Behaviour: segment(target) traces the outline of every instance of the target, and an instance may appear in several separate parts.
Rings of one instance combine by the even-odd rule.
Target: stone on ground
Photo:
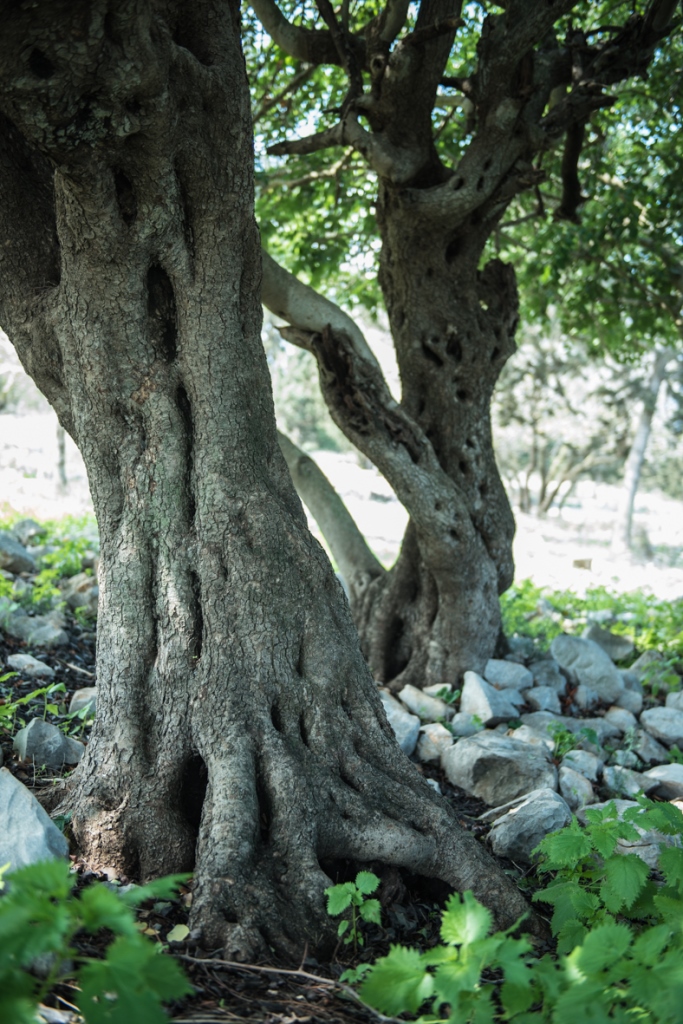
[[[630,657],[634,650],[634,644],[632,640],[622,635],[614,634],[596,624],[592,624],[587,627],[582,634],[583,638],[595,642],[605,651],[612,661],[619,661]]]
[[[617,796],[633,797],[642,792],[646,794],[656,788],[657,782],[648,778],[642,773],[616,765],[604,767],[603,776],[603,784],[607,790]]]
[[[624,682],[619,672],[606,652],[593,641],[566,635],[560,635],[553,640],[550,649],[553,656],[562,668],[574,674],[578,681],[596,692],[602,701],[612,704],[624,690]]]
[[[679,711],[683,711],[683,691],[669,693],[666,697],[665,706]]]
[[[642,712],[640,719],[641,725],[657,740],[668,746],[676,745],[680,747],[683,743],[683,712],[671,707],[657,707]]]
[[[671,763],[654,767],[644,772],[643,776],[656,782],[657,786],[655,790],[656,795],[668,800],[674,800],[683,798],[683,764],[677,763]]]
[[[96,711],[96,705],[97,687],[88,687],[74,691],[69,706],[69,714],[81,712],[84,708],[88,708],[91,715],[94,715]]]
[[[557,788],[557,772],[550,759],[549,751],[540,746],[536,747],[493,732],[482,732],[475,736],[462,739],[442,754],[441,763],[449,781],[471,795],[478,797],[491,806],[497,806],[538,788]]]
[[[604,762],[596,755],[588,751],[577,749],[568,752],[563,758],[561,762],[561,767],[566,767],[571,769],[582,775],[591,782],[596,782],[602,773],[604,766]]]
[[[55,672],[50,666],[30,655],[24,654],[16,654],[10,656],[7,660],[7,665],[12,669],[30,678],[39,678],[43,677],[49,679],[54,678]]]
[[[567,681],[565,677],[561,672],[558,664],[552,657],[548,659],[532,663],[529,667],[533,677],[535,686],[550,686],[560,695],[564,695],[567,685]]]
[[[562,712],[559,697],[557,691],[553,688],[549,686],[537,686],[523,691],[523,695],[528,706],[539,711],[547,711],[558,714]]]
[[[634,714],[623,708],[614,705],[609,708],[605,714],[604,719],[613,725],[623,733],[627,732],[630,729],[635,729],[638,723]]]
[[[85,751],[85,746],[78,741],[66,736],[55,726],[40,719],[33,719],[29,724],[17,732],[14,738],[13,747],[21,761],[31,761],[37,768],[44,765],[52,769],[61,769],[66,764],[76,764],[81,760]]]
[[[560,766],[558,782],[561,795],[573,811],[592,803],[596,800],[593,788],[589,780],[577,771],[567,766]]]
[[[613,706],[619,707],[629,711],[635,715],[639,715],[642,710],[643,704],[643,697],[642,692],[631,690],[627,688],[620,695]]]
[[[571,811],[566,801],[551,788],[539,788],[527,794],[527,798],[494,822],[489,835],[492,848],[496,855],[506,857],[516,863],[532,864],[532,852],[545,836],[551,832],[566,826],[571,822]]]
[[[506,660],[490,659],[486,664],[483,675],[486,681],[495,687],[501,689],[510,688],[520,690],[530,687],[533,683],[533,677],[530,671],[518,663]]]
[[[483,723],[472,715],[465,712],[457,712],[449,723],[449,728],[453,736],[458,737],[465,737],[474,735],[483,728]]]
[[[454,738],[451,732],[443,725],[439,723],[431,723],[421,727],[417,747],[417,758],[422,762],[439,761],[442,752],[454,744]]]
[[[423,720],[429,722],[435,722],[439,719],[447,719],[453,716],[454,708],[441,699],[427,694],[423,691],[411,685],[407,685],[399,692],[398,697],[411,713],[417,715]]]
[[[410,714],[392,695],[385,691],[380,691],[380,695],[389,724],[394,732],[400,747],[408,756],[412,754],[417,743],[421,723],[418,716]]]
[[[34,559],[22,544],[8,531],[0,531],[0,568],[16,574],[23,572],[35,572],[37,567]]]
[[[12,870],[43,860],[68,856],[69,850],[67,841],[40,804],[25,786],[14,777],[5,767],[0,772],[0,820],[4,824],[0,833],[0,864],[10,863]]]
[[[29,616],[21,612],[16,612],[5,620],[4,629],[10,636],[23,640],[32,646],[49,647],[64,645],[68,643],[68,636],[63,627],[64,623],[62,616],[57,613],[51,613],[45,616]]]
[[[517,690],[501,691],[490,685],[475,672],[469,671],[465,673],[460,705],[461,711],[477,717],[486,726],[492,726],[517,718],[519,701],[523,703],[523,699]]]

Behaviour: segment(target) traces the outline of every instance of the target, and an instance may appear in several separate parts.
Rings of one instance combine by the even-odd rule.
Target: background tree
[[[398,865],[476,893],[508,922],[525,906],[520,894],[403,755],[393,737],[329,561],[311,536],[278,446],[265,356],[260,340],[260,254],[253,214],[252,136],[236,1],[60,0],[27,6],[0,2],[0,320],[25,366],[84,455],[101,536],[97,723],[69,795],[75,835],[88,862],[139,878],[193,868],[195,877],[191,924],[230,958],[274,947],[298,955],[336,937],[324,905],[325,865],[337,859]]]
[[[317,285],[341,268],[338,292],[358,264],[369,275],[378,252],[378,279],[396,351],[402,387],[401,402],[394,400],[360,331],[348,316],[265,258],[263,302],[290,325],[283,336],[313,352],[319,362],[321,387],[335,422],[385,476],[411,516],[399,557],[391,571],[362,566],[348,579],[354,616],[373,674],[396,689],[408,682],[425,685],[457,678],[467,668],[481,668],[492,652],[500,624],[498,594],[511,583],[513,519],[494,460],[489,417],[490,396],[502,368],[514,349],[518,307],[514,270],[487,250],[509,206],[522,194],[535,191],[553,169],[549,154],[563,144],[558,215],[573,218],[582,198],[577,175],[586,125],[595,111],[614,106],[609,87],[645,72],[659,43],[672,29],[675,0],[656,0],[636,14],[629,3],[583,5],[573,1],[464,5],[458,0],[391,1],[381,8],[281,3],[252,0],[262,27],[251,24],[249,65],[255,66],[257,132],[271,142],[260,164],[260,216],[264,242],[278,256],[291,249],[290,269]],[[371,299],[375,291],[362,273],[353,293]],[[368,218],[375,189],[373,235]]]

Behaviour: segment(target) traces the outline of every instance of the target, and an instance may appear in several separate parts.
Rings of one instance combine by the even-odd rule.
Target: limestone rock
[[[640,827],[634,821],[634,826],[639,834],[639,838],[634,841],[619,838],[615,851],[618,854],[633,854],[639,857],[651,868],[656,868],[658,863],[661,845],[669,846],[674,845],[681,846],[681,836],[670,837],[654,830],[648,831]],[[637,802],[624,799],[614,799],[618,820],[622,820],[626,810],[630,808],[639,808]],[[608,801],[594,805],[592,809],[602,810],[608,806]],[[576,815],[583,824],[587,822],[583,811],[579,810]]]
[[[46,528],[31,518],[21,520],[14,524],[11,532],[21,545],[27,546],[32,542],[35,542],[37,538],[44,536],[47,532]]]
[[[33,719],[28,725],[17,732],[14,738],[13,747],[21,761],[31,761],[37,766],[45,765],[53,769],[60,769],[66,764],[75,764],[81,760],[85,751],[85,745],[64,735],[57,727],[40,719]]]
[[[586,628],[583,633],[583,638],[597,643],[608,655],[612,661],[619,661],[630,657],[634,651],[634,644],[632,640],[622,635],[614,634],[607,630],[601,628],[598,624],[594,623]]]
[[[679,711],[683,711],[683,691],[679,691],[677,692],[673,692],[668,694],[665,701],[666,707],[669,707]]]
[[[518,716],[518,702],[524,699],[514,689],[509,692],[497,690],[474,672],[469,671],[465,673],[460,705],[461,711],[478,717],[485,726],[492,726],[514,719]]]
[[[0,820],[4,824],[0,834],[0,864],[10,863],[12,870],[43,860],[68,856],[69,850],[67,841],[40,804],[25,786],[14,777],[5,767],[0,772]]]
[[[559,789],[562,796],[572,811],[595,802],[595,794],[590,781],[582,774],[567,766],[561,766],[558,775]]]
[[[542,711],[547,711],[558,714],[562,713],[558,694],[556,690],[549,686],[537,686],[523,691],[523,695],[527,704],[535,710]]]
[[[676,745],[680,747],[683,743],[683,712],[671,707],[657,707],[642,712],[640,719],[642,726],[656,739],[669,746]]]
[[[402,702],[413,714],[418,715],[423,721],[434,722],[440,719],[447,719],[453,716],[454,709],[442,700],[424,693],[425,692],[411,685],[407,685],[398,693],[398,697]]]
[[[487,731],[462,739],[442,754],[441,764],[450,782],[484,801],[491,806],[496,806],[538,788],[557,788],[557,773],[547,750]]]
[[[653,767],[642,774],[643,776],[656,782],[656,795],[668,800],[674,800],[683,798],[683,764],[674,763]]]
[[[55,675],[55,671],[48,665],[30,655],[24,654],[16,654],[11,656],[7,659],[7,663],[10,668],[19,672],[22,676],[32,678],[42,678],[52,679]]]
[[[649,764],[664,764],[669,762],[669,754],[665,747],[656,740],[656,739],[643,729],[637,729],[634,735],[631,749],[635,752],[642,762]]]
[[[94,715],[96,711],[96,705],[97,687],[88,687],[76,690],[73,694],[69,706],[69,714],[77,713],[87,707],[91,715]]]
[[[532,852],[545,836],[551,832],[568,825],[571,821],[571,811],[566,801],[551,788],[539,788],[527,794],[527,798],[495,821],[489,836],[492,848],[496,855],[506,857],[516,863],[532,863]]]
[[[540,745],[545,747],[552,752],[555,746],[555,740],[544,730],[534,729],[527,725],[522,725],[508,733],[513,739],[534,745]]]
[[[643,698],[642,691],[635,690],[626,688],[619,696],[613,706],[622,708],[630,712],[635,715],[639,715],[642,710],[643,704]]]
[[[62,595],[68,606],[72,609],[82,608],[93,616],[97,614],[99,589],[96,576],[82,572],[66,580],[62,587]]]
[[[484,677],[487,682],[499,689],[505,689],[510,688],[518,690],[526,689],[532,685],[533,679],[531,672],[522,665],[511,661],[495,659],[490,659],[487,663],[484,670]]]
[[[454,743],[454,738],[451,732],[443,725],[439,723],[431,723],[421,727],[417,745],[417,756],[419,761],[424,762],[436,761],[440,760],[441,754]]]
[[[414,752],[417,742],[421,723],[419,717],[408,712],[403,705],[387,692],[380,691],[381,700],[390,725],[402,750],[409,756]]]
[[[36,572],[36,564],[33,558],[22,544],[8,531],[0,531],[0,567],[12,573],[31,572]]]
[[[19,612],[14,612],[5,622],[5,631],[11,636],[25,641],[32,646],[49,647],[64,645],[68,643],[68,635],[61,625],[57,625],[57,620],[49,615],[45,616],[29,616]]]
[[[604,718],[596,717],[582,718],[584,719],[567,717],[565,721],[567,729],[580,737],[586,736],[585,730],[589,732],[594,732],[597,736],[598,742],[601,746],[607,739],[617,739],[620,735],[620,730],[613,725]]]
[[[577,708],[583,711],[591,710],[595,708],[601,701],[599,694],[592,688],[583,684],[579,684],[574,691],[574,702]]]
[[[605,712],[604,720],[613,725],[623,733],[627,732],[630,729],[635,729],[638,723],[635,715],[623,708],[613,705]]]
[[[565,755],[561,762],[561,767],[566,767],[574,771],[579,773],[592,782],[596,782],[603,771],[604,763],[599,757],[587,751],[577,749],[569,752]]]
[[[668,692],[668,683],[664,680],[670,671],[664,662],[663,655],[657,650],[646,650],[630,667],[630,672],[637,676],[641,684],[645,684],[650,687],[659,688]]]
[[[450,684],[445,684],[437,683],[423,688],[422,692],[428,696],[437,697],[441,699],[445,699],[445,695],[453,693],[453,686]]]
[[[602,701],[612,704],[624,690],[624,681],[607,653],[594,641],[561,634],[552,641],[550,651],[561,667],[573,673],[579,682],[597,692]]]
[[[466,737],[474,735],[482,729],[483,725],[479,719],[475,720],[474,716],[465,712],[458,712],[453,717],[449,723],[449,728],[453,736],[458,737]]]
[[[641,792],[647,793],[656,788],[657,783],[653,779],[646,778],[644,774],[619,766],[607,766],[603,772],[603,784],[609,791],[618,796],[632,797],[637,795]]]
[[[564,695],[567,685],[567,681],[555,659],[549,658],[550,659],[535,662],[529,666],[536,686],[547,686],[551,687],[560,695]]]

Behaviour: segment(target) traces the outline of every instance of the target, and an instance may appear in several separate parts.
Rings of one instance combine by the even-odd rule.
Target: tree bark
[[[615,550],[625,552],[631,550],[631,537],[634,505],[651,430],[652,422],[661,386],[665,378],[668,364],[674,357],[672,350],[659,350],[655,355],[653,366],[639,411],[632,443],[626,460],[620,498],[615,518],[612,545]]]
[[[2,4],[0,178],[0,317],[25,364],[83,453],[101,535],[97,722],[69,796],[76,838],[89,863],[141,878],[187,869],[196,874],[191,920],[208,946],[222,946],[229,959],[277,949],[292,956],[329,947],[335,932],[323,905],[329,861],[384,862],[473,891],[508,925],[526,908],[521,895],[399,750],[359,647],[348,609],[322,548],[311,538],[278,445],[266,361],[260,342],[260,257],[253,215],[251,133],[236,1],[194,0],[193,5],[126,0],[109,11],[104,3],[67,0],[49,6]]]

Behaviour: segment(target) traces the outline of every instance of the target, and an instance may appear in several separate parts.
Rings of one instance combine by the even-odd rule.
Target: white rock
[[[444,699],[443,695],[453,693],[453,686],[450,684],[433,684],[423,688],[422,692],[428,695],[428,696],[437,697]]]
[[[549,728],[562,727],[566,727],[566,721],[563,716],[544,711],[538,711],[536,712],[526,713],[521,716],[522,723],[540,732],[550,735]]]
[[[472,715],[464,712],[457,712],[449,723],[449,728],[454,737],[465,737],[473,735],[482,730],[484,724]]]
[[[612,661],[623,660],[630,657],[634,651],[634,644],[631,639],[622,635],[614,634],[596,624],[592,624],[587,627],[582,634],[583,638],[597,643],[608,655]]]
[[[550,686],[560,695],[564,695],[566,691],[567,681],[555,659],[549,658],[550,659],[535,662],[529,667],[533,677],[535,686]]]
[[[647,732],[643,729],[637,729],[632,742],[632,749],[645,764],[664,764],[669,762],[669,754],[666,748]]]
[[[475,736],[462,739],[442,754],[441,764],[450,782],[484,801],[491,806],[496,806],[538,788],[557,788],[557,773],[548,751],[489,731],[485,731]]]
[[[520,727],[509,731],[508,735],[512,738],[516,740],[534,745],[540,745],[545,747],[552,752],[555,746],[555,741],[547,732],[540,730],[534,729],[526,725],[521,725]]]
[[[565,721],[567,729],[580,737],[585,737],[587,733],[583,731],[593,732],[597,735],[598,743],[602,744],[608,739],[614,739],[620,736],[620,730],[613,725],[604,718],[594,717],[580,719],[576,718],[566,718]]]
[[[484,677],[487,682],[499,689],[505,689],[509,688],[520,690],[530,687],[533,683],[533,677],[530,671],[518,663],[506,660],[490,659],[487,663],[484,670]]]
[[[639,715],[642,710],[643,704],[643,696],[641,692],[626,688],[619,696],[613,706],[619,707],[629,711],[635,715]]]
[[[431,723],[421,727],[417,745],[417,756],[419,761],[423,762],[438,761],[444,750],[453,745],[454,738],[451,732],[443,725],[439,723]]]
[[[400,701],[414,714],[419,716],[424,721],[434,722],[438,720],[452,717],[454,712],[453,708],[442,700],[426,694],[421,690],[411,685],[407,685],[397,694]]]
[[[523,691],[523,695],[527,704],[535,710],[553,712],[551,713],[561,714],[561,707],[557,691],[553,688],[549,686],[537,686]]]
[[[656,739],[669,746],[676,745],[680,747],[683,743],[683,712],[670,707],[657,707],[642,712],[640,719],[641,725]]]
[[[32,646],[50,647],[63,645],[68,643],[68,636],[64,629],[51,621],[49,616],[28,616],[20,612],[16,612],[5,620],[4,630],[11,636],[25,641]]]
[[[613,725],[623,733],[627,732],[630,729],[635,729],[638,724],[636,717],[626,709],[612,705],[605,714],[604,719]]]
[[[642,697],[643,693],[643,685],[637,673],[630,670],[619,670],[621,676],[626,690],[639,693]]]
[[[643,773],[636,772],[624,767],[616,766],[606,766],[603,772],[603,785],[612,793],[618,796],[632,797],[637,795],[641,792],[647,793],[656,788],[656,781],[646,778]]]
[[[647,650],[631,665],[629,671],[635,675],[641,683],[652,689],[660,688],[667,693],[669,688],[665,678],[671,672],[664,663],[664,656],[657,650]]]
[[[551,788],[538,788],[528,794],[525,800],[496,820],[490,831],[489,837],[493,851],[498,856],[504,856],[516,863],[531,863],[533,850],[547,834],[571,823],[571,811],[566,801]]]
[[[460,705],[461,711],[477,717],[485,726],[492,726],[502,722],[506,722],[517,717],[518,711],[516,704],[507,692],[498,690],[491,686],[477,674],[471,671],[465,672]],[[514,689],[510,694],[515,694]],[[516,695],[523,700],[521,695]]]
[[[551,652],[561,667],[573,673],[579,682],[596,691],[601,699],[607,703],[613,703],[624,690],[624,681],[610,658],[602,648],[593,641],[566,635],[560,635],[553,640],[550,648]]]
[[[69,714],[77,713],[87,707],[91,715],[95,715],[96,707],[97,687],[88,687],[74,691],[69,706]]]
[[[567,753],[563,758],[561,762],[561,767],[566,767],[582,775],[587,779],[593,782],[597,782],[598,778],[602,774],[604,763],[600,758],[592,753],[584,750],[576,749]]]
[[[40,804],[25,786],[14,777],[5,767],[0,772],[0,820],[4,824],[0,833],[0,864],[10,863],[12,870],[43,860],[61,857],[68,858],[69,849],[67,841]]]
[[[573,696],[574,702],[579,709],[583,711],[594,709],[600,703],[601,699],[598,693],[592,688],[581,683],[576,688]]]
[[[428,778],[427,777],[426,781],[429,786],[434,789],[437,794],[441,796],[442,794],[441,787],[439,783],[436,779]]]
[[[7,531],[0,531],[0,567],[12,573],[31,572],[36,572],[36,563],[24,546],[18,542],[12,534]]]
[[[380,691],[380,696],[390,725],[402,750],[409,756],[414,752],[417,742],[421,723],[419,717],[411,714],[394,698],[388,692]]]
[[[16,654],[11,656],[6,660],[9,667],[19,672],[24,676],[35,678],[44,677],[50,679],[54,678],[55,672],[50,666],[30,655],[24,654]]]
[[[683,691],[679,691],[677,692],[673,692],[668,694],[665,701],[666,707],[669,707],[679,711],[683,711]]]
[[[66,580],[62,585],[62,596],[71,609],[83,608],[92,615],[97,615],[99,590],[97,580],[94,575],[82,572]]]
[[[657,783],[656,794],[668,800],[674,800],[683,798],[683,764],[674,763],[653,767],[642,774]]]
[[[590,781],[582,774],[567,766],[561,766],[558,775],[559,791],[572,811],[595,802],[595,794]]]
[[[66,764],[76,764],[81,760],[85,751],[85,745],[64,735],[57,727],[40,719],[34,719],[16,733],[13,743],[13,748],[21,761],[29,761],[38,766],[44,765],[53,769],[60,769]]]

